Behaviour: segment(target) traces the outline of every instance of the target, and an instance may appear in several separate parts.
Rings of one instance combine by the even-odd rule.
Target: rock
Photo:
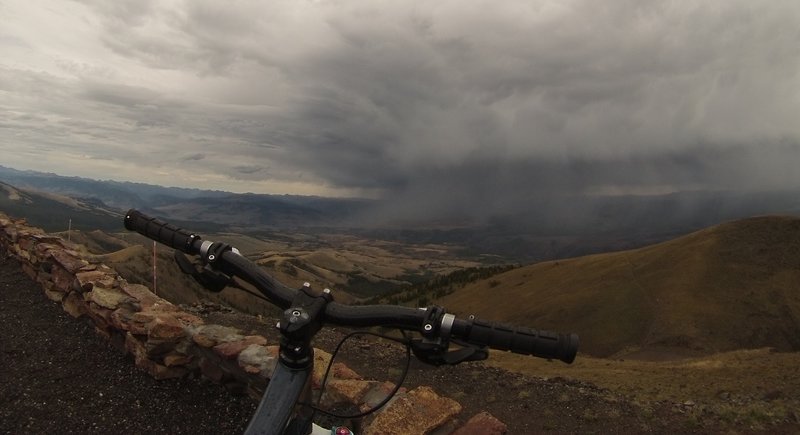
[[[223,370],[216,362],[211,360],[207,358],[201,358],[199,364],[201,370],[203,375],[210,380],[216,383],[221,383],[225,376],[225,372]]]
[[[71,292],[66,295],[62,301],[62,307],[67,313],[76,318],[80,317],[88,313],[88,308],[84,299],[74,292]]]
[[[79,269],[80,272],[86,272],[95,271],[97,268],[97,264],[91,263],[88,264],[84,266]]]
[[[130,333],[127,333],[125,340],[125,348],[127,352],[133,355],[135,360],[143,359],[147,359],[147,350],[144,343],[140,340]]]
[[[130,331],[132,323],[134,323],[133,316],[136,311],[126,306],[121,306],[111,314],[111,320],[112,326],[118,330],[123,331]],[[141,330],[134,332],[140,334],[138,335],[146,334],[146,331],[143,326]]]
[[[362,397],[363,402],[360,407],[360,411],[364,412],[379,405],[395,388],[395,384],[388,382],[384,382],[375,386]],[[393,400],[406,393],[407,389],[402,387],[398,390],[397,394]]]
[[[506,425],[487,412],[485,411],[474,416],[463,426],[450,435],[502,435],[507,433],[508,429]]]
[[[79,271],[82,267],[87,266],[89,263],[85,260],[79,257],[77,253],[65,250],[51,250],[51,257],[66,270],[72,274],[74,274]]]
[[[400,433],[427,433],[445,424],[454,418],[462,409],[459,403],[451,399],[442,397],[435,393],[430,387],[422,386],[409,392],[404,396],[399,398],[392,403],[383,411],[379,413],[363,432],[364,435],[375,434]]]
[[[148,359],[141,360],[136,360],[136,366],[148,372],[154,379],[160,380],[183,377],[189,372],[185,367],[168,367],[157,363]]]
[[[22,237],[19,237],[17,242],[20,249],[21,250],[28,252],[34,247],[34,239],[28,235],[26,235]]]
[[[331,370],[331,375],[334,379],[351,380],[360,380],[364,378],[343,363],[334,363]]]
[[[73,274],[69,272],[62,267],[58,265],[53,265],[51,272],[53,277],[53,281],[55,288],[64,292],[68,292],[73,290],[72,285],[75,278]]]
[[[180,311],[176,311],[171,314],[185,326],[190,327],[197,327],[204,324],[204,321],[200,317],[187,313]]]
[[[154,316],[152,320],[146,324],[146,328],[148,339],[175,340],[185,337],[187,333],[185,326],[177,319],[169,314],[165,313],[160,313]]]
[[[92,291],[85,294],[84,298],[88,301],[94,302],[98,305],[111,310],[116,310],[121,302],[125,301],[131,301],[131,297],[118,291],[106,288],[95,286]]]
[[[37,272],[35,268],[29,263],[27,261],[23,261],[21,264],[21,268],[25,274],[35,281],[37,278]]]
[[[52,276],[50,273],[43,271],[39,271],[35,280],[43,287],[51,290],[55,287],[52,281]]]
[[[142,311],[130,314],[130,321],[128,324],[128,329],[132,334],[141,335],[147,335],[147,326],[155,317],[155,313]]]
[[[147,311],[142,311],[136,312],[132,314],[132,320],[137,323],[145,325],[149,323],[154,320],[158,313],[154,312],[150,310],[145,310]]]
[[[153,359],[158,359],[158,358],[175,351],[176,343],[174,340],[157,339],[148,339],[144,344],[147,355],[148,358]]]
[[[61,247],[61,243],[64,241],[59,237],[41,233],[35,234],[30,237],[34,240],[36,245],[47,245]]]
[[[185,366],[191,362],[193,358],[191,355],[186,355],[178,353],[172,353],[164,356],[163,359],[164,365],[168,367]]]
[[[87,314],[94,322],[96,327],[105,330],[112,326],[112,317],[113,311],[105,307],[99,305],[93,302],[87,302]]]
[[[116,275],[100,270],[96,270],[92,271],[79,272],[74,275],[78,284],[82,290],[87,292],[92,290],[95,285],[109,289],[117,286]]]
[[[120,288],[123,292],[139,302],[140,305],[143,309],[150,308],[159,303],[161,299],[151,292],[150,289],[145,286],[138,284],[131,284],[126,282],[121,284]]]
[[[6,235],[6,237],[11,243],[15,243],[17,241],[18,233],[15,227],[13,226],[5,226],[4,231]]]
[[[134,356],[136,366],[148,372],[150,375],[159,380],[184,376],[188,371],[183,367],[161,365],[148,358],[147,344],[139,340],[131,334],[127,333],[125,339],[125,349]]]
[[[312,375],[312,389],[319,389],[328,366],[331,360],[332,356],[331,354],[323,350],[315,348],[314,351],[314,369]]]
[[[197,327],[192,337],[193,341],[197,344],[204,347],[211,348],[221,343],[223,343],[242,340],[244,337],[238,329],[219,325],[202,325]]]
[[[277,355],[272,351],[264,346],[256,344],[252,344],[240,352],[237,358],[239,366],[248,373],[257,374],[269,378],[274,370],[277,363]]]
[[[327,382],[325,389],[324,400],[326,404],[330,405],[345,404],[357,405],[361,403],[363,397],[373,388],[380,384],[378,381],[354,380],[340,380],[334,379]]]
[[[34,248],[33,252],[35,257],[37,257],[40,262],[45,262],[52,257],[52,251],[55,250],[61,249],[61,247],[54,244],[44,243],[38,243]]]
[[[66,295],[62,292],[46,289],[44,290],[46,297],[52,301],[57,302],[62,302],[65,296]]]
[[[236,359],[241,352],[248,347],[253,344],[264,346],[268,343],[265,337],[259,336],[246,336],[243,340],[228,342],[219,344],[213,347],[214,352],[224,359]]]

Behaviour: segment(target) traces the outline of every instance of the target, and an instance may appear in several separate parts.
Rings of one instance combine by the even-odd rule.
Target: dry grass
[[[683,412],[695,413],[700,416],[706,413],[722,421],[751,424],[753,420],[764,419],[764,423],[775,423],[793,419],[800,414],[800,353],[780,353],[765,349],[731,351],[708,356],[670,361],[619,360],[588,357],[581,355],[570,365],[502,352],[492,352],[488,363],[501,368],[544,378],[564,377],[588,382],[631,399],[646,409],[658,402],[672,403]]]
[[[352,303],[357,299],[349,293],[351,280],[355,276],[372,283],[367,290],[399,285],[404,276],[425,273],[442,273],[477,264],[457,259],[450,247],[433,245],[411,246],[344,235],[280,235],[274,238],[258,237],[232,233],[204,234],[205,239],[228,243],[238,248],[242,254],[257,262],[282,283],[298,288],[306,281],[316,288],[330,287],[334,290],[337,302]],[[137,234],[128,232],[109,235],[100,231],[84,232],[73,231],[72,236],[75,242],[96,255],[97,259],[110,265],[129,281],[151,286],[153,273],[152,262],[152,242]],[[196,284],[193,280],[179,271],[172,258],[173,250],[158,246],[158,293],[174,303],[193,303],[202,300],[221,302],[251,314],[271,313],[275,308],[247,294],[234,289],[227,289],[219,294],[209,293]]]
[[[581,348],[586,353],[599,356],[609,356],[635,348],[669,346],[713,352],[760,347],[773,347],[783,350],[800,349],[800,251],[800,219],[788,217],[763,217],[728,223],[707,229],[667,242],[640,249],[541,263],[513,270],[491,278],[497,282],[479,281],[443,298],[441,304],[460,313],[475,313],[482,317],[541,328],[577,332],[581,337]]]
[[[413,275],[446,273],[458,269],[478,265],[473,261],[459,260],[451,247],[436,245],[410,246],[392,242],[368,239],[340,234],[305,236],[295,234],[287,240],[280,241],[265,239],[263,249],[259,255],[254,256],[258,263],[279,280],[293,286],[297,286],[309,281],[312,285],[353,292],[349,285],[354,277],[370,283],[377,290],[403,284],[406,276]],[[374,296],[361,289],[359,297]]]

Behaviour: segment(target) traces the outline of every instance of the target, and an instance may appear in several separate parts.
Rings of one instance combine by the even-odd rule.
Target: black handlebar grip
[[[189,254],[196,254],[193,250],[193,242],[201,238],[184,230],[159,220],[146,215],[134,209],[130,209],[126,214],[124,221],[125,228],[129,230],[135,231],[153,240],[173,248]]]
[[[465,340],[470,343],[487,346],[494,349],[503,350],[550,359],[557,359],[567,363],[572,363],[577,353],[579,339],[576,333],[562,334],[547,331],[537,330],[526,328],[514,327],[473,319]]]

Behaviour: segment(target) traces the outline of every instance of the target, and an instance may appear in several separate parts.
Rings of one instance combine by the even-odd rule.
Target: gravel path
[[[79,433],[181,434],[213,433],[217,434],[242,433],[257,404],[247,397],[235,397],[218,385],[191,379],[157,381],[137,369],[130,360],[95,334],[93,327],[66,314],[57,303],[47,300],[39,286],[22,273],[15,260],[2,258],[0,262],[0,383],[0,434]]]

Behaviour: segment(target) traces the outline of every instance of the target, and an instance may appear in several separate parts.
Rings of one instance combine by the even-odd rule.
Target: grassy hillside
[[[314,288],[332,287],[339,302],[351,303],[360,298],[373,296],[404,286],[417,279],[428,279],[438,274],[473,266],[474,262],[454,259],[449,247],[433,245],[405,245],[377,240],[370,240],[344,235],[318,235],[288,234],[264,235],[257,237],[232,233],[211,233],[205,239],[223,241],[237,247],[241,253],[259,264],[272,276],[290,287],[298,288],[305,282],[310,282]],[[84,232],[72,231],[69,237],[89,253],[97,256],[99,260],[113,267],[128,281],[151,286],[153,278],[152,255],[152,241],[132,232],[109,234],[99,231]],[[219,294],[209,293],[179,271],[173,260],[173,251],[163,246],[158,246],[158,294],[175,303],[192,303],[204,300],[223,303],[250,314],[265,314],[273,311],[274,307],[247,294],[233,289],[227,289]]]
[[[474,283],[440,300],[446,307],[461,313],[479,313],[484,317],[541,328],[574,331],[581,335],[581,351],[598,356],[674,351],[714,352],[745,348],[772,347],[782,350],[800,350],[800,219],[793,217],[756,217],[715,226],[674,240],[639,249],[542,263],[513,270],[484,281]]]
[[[5,183],[0,182],[0,210],[13,217],[24,217],[31,225],[42,228],[47,231],[67,231],[71,219],[73,229],[93,230],[98,229],[114,229],[119,227],[122,215],[109,209],[95,201],[75,199],[50,193],[19,189]]]
[[[277,279],[290,285],[299,285],[306,281],[316,285],[327,286],[335,290],[343,290],[356,298],[369,298],[406,287],[410,284],[464,268],[477,266],[477,262],[458,259],[452,247],[444,245],[426,244],[412,245],[341,234],[293,234],[264,235],[261,241],[261,253],[251,257]],[[238,236],[231,239],[238,241]]]

